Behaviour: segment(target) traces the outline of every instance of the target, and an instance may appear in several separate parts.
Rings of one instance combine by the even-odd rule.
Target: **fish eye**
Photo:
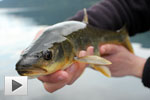
[[[52,58],[52,51],[48,50],[47,50],[43,52],[43,58],[46,60],[51,60]]]

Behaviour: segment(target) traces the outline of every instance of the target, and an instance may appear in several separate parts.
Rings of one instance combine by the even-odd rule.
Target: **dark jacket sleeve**
[[[146,31],[150,29],[150,0],[105,0],[101,2],[100,2],[89,8],[87,10],[88,15],[89,19],[89,24],[91,25],[99,28],[113,30],[117,30],[126,25],[130,36],[134,35],[138,33]],[[143,75],[142,80],[143,83],[146,87],[150,87],[150,58],[148,58],[146,63],[144,67]],[[83,10],[82,10],[78,12],[74,17],[70,18],[70,20],[75,20],[82,21],[83,19]]]
[[[146,62],[144,68],[143,72],[142,81],[144,85],[145,86],[150,88],[150,57],[149,57]]]
[[[103,0],[103,1],[98,3],[91,7],[87,9],[87,11],[89,19],[89,24],[99,28],[112,30],[116,30],[119,29],[125,25],[126,25],[130,36],[134,35],[137,33],[143,32],[149,29],[150,27],[150,0]],[[83,10],[80,10],[75,16],[71,18],[71,20],[75,20],[82,21],[83,17]]]

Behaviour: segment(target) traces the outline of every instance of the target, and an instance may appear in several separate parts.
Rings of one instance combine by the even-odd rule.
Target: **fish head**
[[[35,52],[29,55],[28,54],[22,55],[20,59],[17,63],[16,65],[16,69],[19,74],[23,76],[37,76],[49,74],[54,72],[60,69],[63,65],[65,61],[65,58],[63,49],[60,44],[55,44],[50,48],[49,48],[46,50],[44,50],[40,52]]]
[[[61,69],[65,69],[61,67],[64,67],[66,63],[67,66],[67,63],[71,62],[70,58],[73,57],[72,48],[72,44],[69,43],[71,42],[64,42],[68,40],[66,36],[72,33],[81,29],[84,29],[86,26],[86,24],[81,22],[75,21],[65,21],[67,22],[62,22],[48,27],[41,31],[40,32],[39,36],[36,37],[29,47],[25,49],[21,56],[20,60],[17,62],[16,67],[17,72],[21,75],[25,76],[44,75],[49,74]],[[63,43],[63,48],[62,46]],[[68,60],[70,61],[67,61]]]

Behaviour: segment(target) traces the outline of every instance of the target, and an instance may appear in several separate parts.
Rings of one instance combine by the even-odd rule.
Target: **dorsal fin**
[[[123,24],[123,28],[122,26],[119,30],[116,31],[122,33],[127,33],[128,34],[127,28],[126,24],[124,26]]]
[[[86,8],[82,9],[84,10],[84,15],[83,22],[87,24],[88,24],[88,16]]]

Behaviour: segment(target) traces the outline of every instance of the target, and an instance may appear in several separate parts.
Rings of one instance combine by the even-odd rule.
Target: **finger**
[[[69,79],[67,78],[69,77],[67,72],[63,71],[58,71],[52,74],[38,77],[38,79],[42,81],[43,82],[55,83],[65,80]]]
[[[112,54],[118,51],[118,48],[121,46],[118,45],[110,44],[106,44],[99,47],[99,48],[101,55],[107,55]]]
[[[87,49],[87,55],[92,55],[94,50],[94,47],[93,46],[89,46]]]
[[[65,70],[68,74],[69,76],[67,84],[70,85],[72,84],[72,81],[77,73],[77,72],[79,68],[77,64],[75,63],[73,64],[68,68]]]
[[[85,68],[86,64],[84,63],[79,63],[77,62],[72,65],[72,66],[66,70],[69,74],[70,78],[69,82],[68,80],[68,85],[71,85],[81,74]],[[86,51],[80,51],[79,56],[80,57],[86,56]],[[73,68],[72,67],[74,67],[74,71],[72,71]]]
[[[64,80],[56,83],[54,83],[44,82],[44,87],[47,91],[51,93],[65,86],[67,82],[67,81]]]
[[[87,55],[87,52],[83,50],[79,52],[79,57],[82,57]]]
[[[83,57],[87,55],[87,52],[86,51],[82,51],[79,53],[79,57]],[[86,64],[84,63],[79,63],[80,68],[84,68]],[[77,62],[77,64],[78,64],[78,63]]]
[[[76,81],[81,75],[85,69],[85,68],[87,65],[88,64],[77,63],[80,68],[78,68],[79,70],[78,71],[73,78],[68,84],[69,85],[70,85]]]

